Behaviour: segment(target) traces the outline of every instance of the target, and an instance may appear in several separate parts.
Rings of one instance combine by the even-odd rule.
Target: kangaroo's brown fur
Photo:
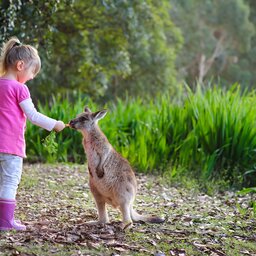
[[[106,204],[109,204],[116,208],[117,207],[122,211],[122,217],[123,227],[132,224],[133,221],[141,221],[153,223],[160,223],[164,221],[164,219],[157,217],[139,215],[133,208],[133,202],[134,202],[137,190],[137,184],[135,175],[128,161],[118,153],[117,153],[101,130],[98,125],[98,120],[102,118],[106,115],[107,111],[103,110],[93,113],[86,106],[85,111],[69,122],[71,128],[79,130],[83,136],[83,145],[87,157],[89,174],[89,181],[90,189],[94,197],[97,207],[99,220],[98,223],[105,223],[109,221],[106,209]]]

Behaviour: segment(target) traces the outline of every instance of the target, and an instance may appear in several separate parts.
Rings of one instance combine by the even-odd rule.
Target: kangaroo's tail
[[[141,222],[139,221],[150,223],[162,223],[166,220],[164,218],[156,216],[152,216],[142,215],[138,213],[131,207],[131,217],[134,222]]]

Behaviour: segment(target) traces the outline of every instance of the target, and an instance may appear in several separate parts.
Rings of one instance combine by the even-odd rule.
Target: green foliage
[[[1,18],[0,29],[3,33],[2,41],[13,35],[18,36],[22,42],[33,44],[38,47],[42,62],[42,70],[37,79],[32,81],[31,93],[39,99],[47,98],[52,91],[66,92],[79,89],[94,99],[102,98],[111,100],[117,96],[123,96],[126,90],[132,95],[155,94],[156,91],[165,91],[175,87],[176,73],[174,65],[177,52],[181,44],[181,35],[178,28],[172,23],[169,13],[170,5],[168,0],[158,1],[145,0],[141,1],[108,1],[80,0],[74,1],[70,0],[60,1],[9,1],[5,0],[0,7]]]
[[[42,145],[44,146],[49,155],[49,159],[48,157],[47,160],[48,162],[52,162],[56,161],[56,154],[58,150],[58,145],[55,141],[56,137],[56,134],[53,130],[43,141]]]
[[[251,193],[256,193],[256,187],[252,187],[250,188],[245,188],[237,193],[240,195],[243,195]]]
[[[44,47],[50,47],[51,32],[53,29],[53,18],[55,13],[61,8],[66,8],[71,5],[73,1],[71,0],[57,1],[23,1],[15,0],[11,1],[7,0],[3,0],[0,4],[0,27],[1,35],[0,42],[1,44],[5,41],[11,36],[17,35],[24,43],[33,43],[37,45],[41,45]]]
[[[252,194],[256,194],[256,187],[248,187],[250,188],[245,188],[238,192],[236,193],[239,195],[245,195]],[[255,218],[256,216],[256,202],[254,198],[254,201],[252,196],[251,204],[252,205],[250,205],[253,211],[253,214]],[[248,209],[244,209],[238,204],[237,203],[237,207],[240,212],[243,211],[245,212],[243,213],[248,213]]]
[[[31,93],[42,101],[50,95],[52,91],[66,92],[79,89],[95,100],[114,100],[118,97],[124,97],[126,91],[132,96],[154,95],[158,92],[167,92],[176,93],[176,79],[185,80],[194,90],[198,80],[207,84],[207,80],[220,81],[224,87],[237,82],[244,88],[254,88],[256,80],[255,70],[256,64],[256,30],[255,26],[256,9],[255,0],[228,0],[224,1],[204,0],[159,0],[126,1],[112,0],[96,1],[92,0],[36,1],[3,0],[0,5],[0,29],[1,33],[0,44],[14,34],[19,37],[22,42],[32,44],[38,47],[42,62],[42,70],[39,76],[32,82]]]
[[[167,173],[170,178],[183,175],[187,175],[204,180],[216,180],[223,179],[226,185],[239,186],[243,184],[250,185],[255,184],[255,167],[256,129],[255,118],[256,108],[254,103],[256,99],[255,93],[242,93],[236,84],[231,90],[224,91],[216,87],[203,91],[199,86],[195,94],[186,88],[186,97],[179,103],[172,102],[169,96],[158,96],[152,101],[143,101],[139,98],[135,99],[118,100],[116,104],[110,103],[104,106],[98,106],[79,94],[75,95],[76,99],[72,105],[69,97],[63,98],[57,97],[47,106],[38,105],[40,111],[54,118],[63,120],[67,122],[83,111],[83,107],[88,104],[93,111],[103,108],[108,108],[108,115],[98,123],[111,143],[123,156],[127,158],[136,169],[143,172]],[[62,132],[56,134],[55,142],[59,144],[56,156],[57,161],[68,161],[83,162],[85,158],[80,135],[77,131],[66,129]],[[28,153],[29,160],[49,161],[49,153],[42,144],[42,139],[46,136],[46,132],[28,123],[27,137]]]

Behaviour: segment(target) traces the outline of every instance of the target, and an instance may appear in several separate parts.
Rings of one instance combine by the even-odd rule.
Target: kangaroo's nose
[[[74,120],[71,120],[69,123],[69,124],[71,127],[75,124]]]

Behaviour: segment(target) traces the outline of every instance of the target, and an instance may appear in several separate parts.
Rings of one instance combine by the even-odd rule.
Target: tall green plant
[[[230,90],[226,92],[216,87],[214,89],[203,92],[199,88],[195,94],[191,94],[189,98],[190,103],[194,111],[194,133],[197,137],[198,145],[197,150],[201,151],[203,167],[203,172],[207,177],[216,175],[226,169],[229,179],[234,173],[234,169],[237,167],[244,169],[251,167],[255,161],[256,132],[255,121],[255,107],[252,101],[256,97],[252,94],[241,94],[240,88],[235,86]],[[242,169],[238,173],[243,174]]]
[[[108,138],[110,142],[123,156],[127,158],[138,171],[163,173],[170,172],[171,176],[188,174],[203,179],[224,179],[230,184],[241,184],[242,180],[246,184],[251,185],[255,184],[256,144],[256,108],[255,104],[256,98],[254,93],[242,93],[236,84],[230,90],[224,91],[218,87],[202,90],[199,86],[195,94],[187,89],[184,99],[178,103],[173,102],[169,95],[158,96],[154,99],[146,102],[139,98],[122,100],[102,106],[97,105],[80,94],[76,95],[71,98],[54,97],[48,105],[39,105],[39,110],[43,113],[66,122],[75,117],[78,113],[82,112],[85,105],[89,105],[93,112],[103,108],[108,108],[108,114],[104,119],[99,121],[99,125]],[[83,162],[85,158],[79,132],[69,129],[65,129],[61,132],[56,134],[57,152],[56,150],[56,161],[68,161]],[[52,157],[42,145],[42,140],[50,133],[28,123],[27,132],[27,148],[29,161],[51,161]],[[186,174],[185,170],[190,170]]]

